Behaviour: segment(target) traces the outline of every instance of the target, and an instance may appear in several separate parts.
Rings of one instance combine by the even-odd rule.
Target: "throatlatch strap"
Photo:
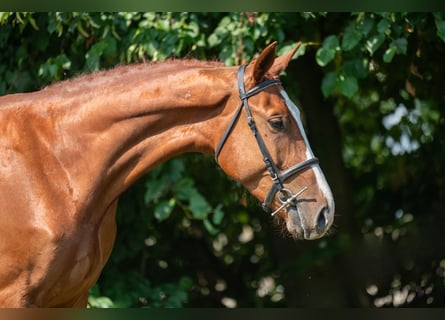
[[[238,118],[240,114],[243,107],[243,103],[241,103],[241,104],[236,111],[235,114],[232,119],[222,137],[216,149],[214,159],[215,157],[215,160],[218,164],[218,158],[221,151],[224,145],[234,126],[234,125]]]

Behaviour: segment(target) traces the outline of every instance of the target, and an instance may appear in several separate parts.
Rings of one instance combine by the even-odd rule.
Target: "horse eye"
[[[285,129],[285,125],[282,118],[274,118],[270,120],[269,121],[269,125],[270,123],[271,127],[277,130],[281,131]]]

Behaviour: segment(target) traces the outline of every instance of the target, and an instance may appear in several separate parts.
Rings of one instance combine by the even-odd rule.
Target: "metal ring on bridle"
[[[296,194],[294,194],[293,195],[291,191],[287,189],[283,189],[283,190],[287,190],[293,196],[291,196],[287,199],[284,202],[280,197],[279,199],[282,203],[282,205],[277,209],[273,212],[272,211],[271,216],[273,216],[280,211],[285,208],[289,206],[293,203],[295,199],[305,191],[306,191],[308,187],[306,186]],[[278,191],[281,192],[282,190]]]
[[[283,188],[277,192],[279,201],[283,204],[294,195],[293,192],[286,188]]]

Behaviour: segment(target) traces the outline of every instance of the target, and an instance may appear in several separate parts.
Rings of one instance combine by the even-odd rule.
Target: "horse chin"
[[[287,216],[286,222],[286,226],[288,231],[292,236],[294,238],[299,240],[303,240],[306,238],[305,235],[301,220],[300,215],[297,208],[293,206],[289,206],[286,210]]]

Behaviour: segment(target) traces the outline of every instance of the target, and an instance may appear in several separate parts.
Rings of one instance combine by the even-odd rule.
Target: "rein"
[[[278,209],[271,213],[272,216],[281,210],[293,204],[297,197],[303,193],[307,188],[307,186],[295,194],[290,190],[284,187],[284,181],[289,177],[295,174],[302,172],[310,167],[319,163],[316,156],[295,165],[283,172],[280,171],[274,162],[257,127],[249,107],[248,98],[252,97],[267,88],[274,85],[282,85],[278,79],[269,79],[255,86],[246,92],[244,85],[244,74],[246,66],[245,64],[238,69],[238,87],[241,103],[224,133],[215,151],[215,159],[217,163],[219,155],[228,137],[233,129],[243,107],[247,116],[247,121],[252,133],[256,139],[258,145],[263,157],[264,162],[273,182],[273,183],[262,205],[263,210],[267,212],[271,212],[270,206],[274,197],[278,192],[280,195],[279,199],[282,204]],[[294,105],[288,100],[287,93],[285,96],[286,104],[289,109]],[[294,114],[291,109],[291,114]]]

